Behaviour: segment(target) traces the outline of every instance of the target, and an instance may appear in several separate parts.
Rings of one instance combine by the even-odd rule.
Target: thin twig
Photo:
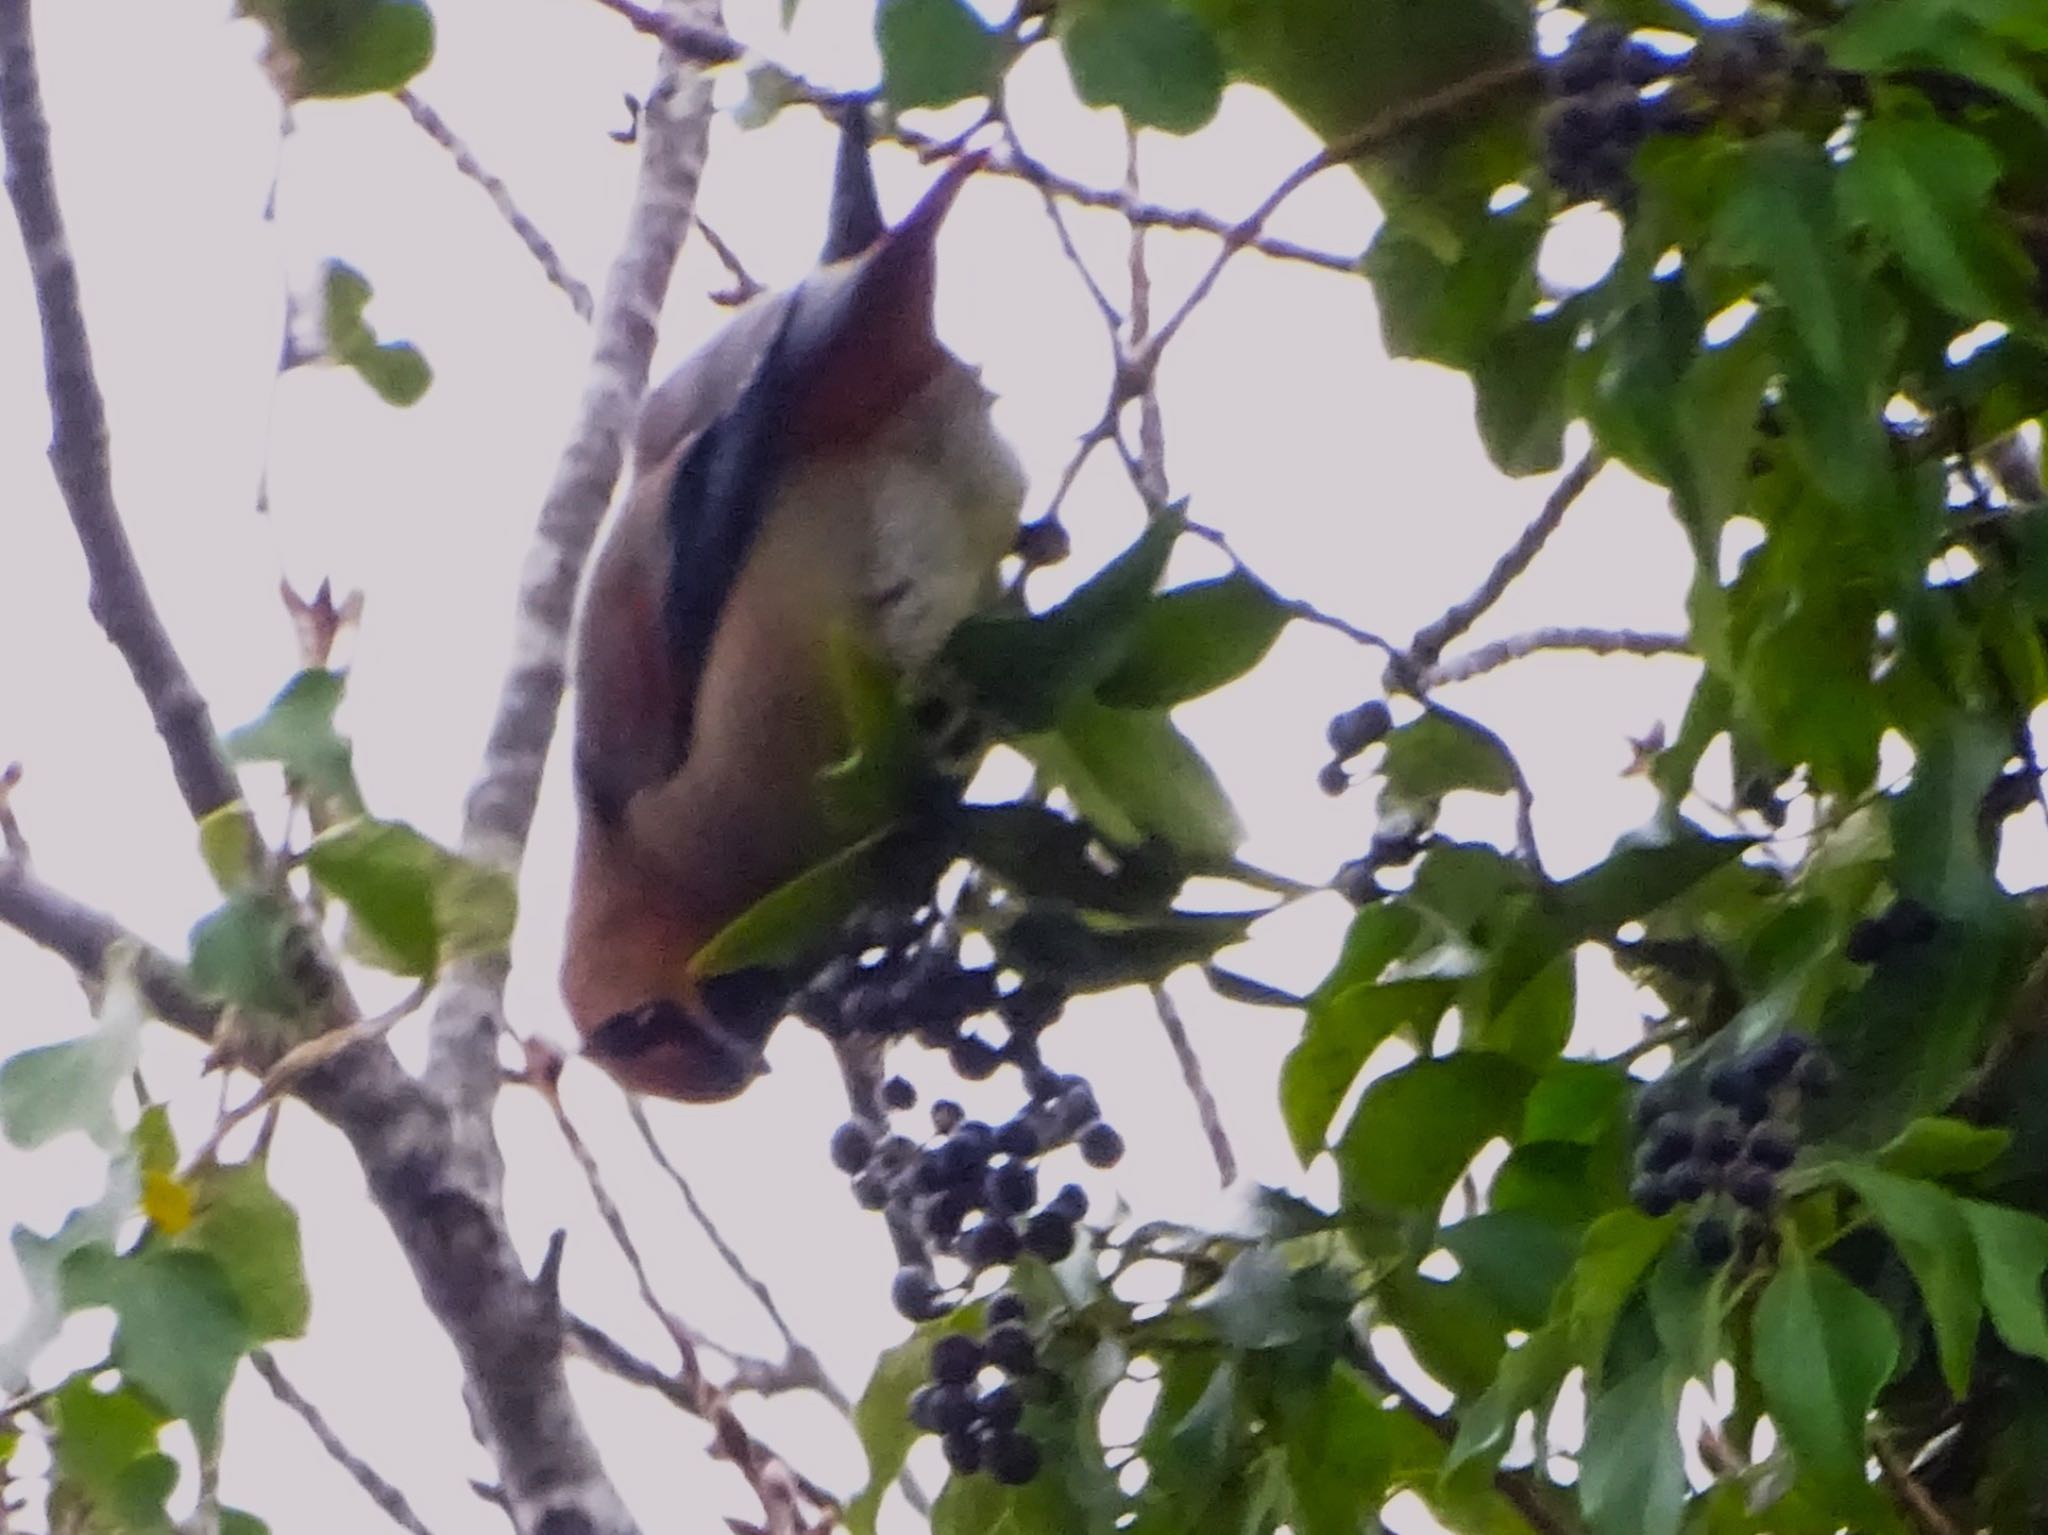
[[[111,482],[108,426],[80,300],[79,282],[56,194],[48,125],[40,87],[28,0],[0,0],[0,160],[20,231],[41,322],[47,397],[52,420],[51,462],[90,574],[90,610],[131,671],[165,746],[183,799],[196,820],[236,801],[240,791],[223,754],[205,701],[164,627],[125,532]]]
[[[1598,448],[1591,449],[1563,475],[1538,514],[1500,558],[1473,593],[1417,632],[1404,654],[1389,666],[1389,683],[1411,691],[1422,686],[1421,680],[1436,664],[1446,646],[1465,633],[1498,601],[1510,584],[1526,570],[1606,461]]]
[[[764,291],[766,287],[750,273],[736,253],[711,225],[698,217],[696,228],[733,280],[733,287],[712,296],[715,302],[728,307],[743,305]]]
[[[530,1079],[549,1106],[566,1143],[585,1178],[602,1219],[633,1276],[642,1301],[666,1330],[680,1357],[676,1385],[690,1411],[712,1427],[718,1446],[756,1492],[772,1535],[798,1535],[807,1527],[796,1502],[796,1488],[792,1470],[743,1426],[733,1411],[727,1392],[711,1381],[702,1367],[696,1333],[664,1304],[656,1293],[647,1267],[622,1213],[611,1196],[594,1157],[567,1114],[551,1077],[537,1072]]]
[[[1194,1103],[1222,1185],[1227,1188],[1237,1180],[1238,1165],[1234,1150],[1222,1122],[1219,1108],[1207,1083],[1199,1058],[1193,1048],[1178,1008],[1162,985],[1154,985],[1151,989],[1156,1011],[1180,1069],[1183,1081]]]
[[[1643,657],[1691,653],[1691,640],[1684,634],[1562,626],[1539,629],[1491,642],[1430,667],[1421,680],[1424,688],[1432,688],[1467,681],[1534,654],[1549,651],[1577,651],[1600,655],[1623,654]]]
[[[1139,416],[1138,489],[1148,506],[1163,507],[1169,499],[1163,415],[1158,399],[1155,367],[1144,367],[1136,373]],[[1119,368],[1127,367],[1127,357],[1145,356],[1151,328],[1151,284],[1144,226],[1132,224],[1129,231],[1128,261],[1130,300],[1127,353],[1119,356]],[[1125,191],[1135,199],[1139,190],[1139,134],[1135,126],[1128,126]]]
[[[1913,1477],[1909,1468],[1896,1449],[1879,1436],[1874,1439],[1875,1454],[1884,1480],[1898,1499],[1904,1503],[1925,1535],[1963,1535],[1962,1528],[1950,1518],[1921,1483]]]
[[[1040,190],[1042,205],[1069,266],[1076,272],[1114,339],[1123,323],[1123,319],[1080,253],[1054,192],[1044,179],[1025,178]],[[1008,115],[1004,113],[999,120],[1016,164],[1038,166],[1024,148]]]
[[[1382,651],[1391,658],[1399,656],[1399,648],[1387,639],[1300,599],[1286,598],[1273,591],[1274,599],[1296,620],[1333,631],[1355,643]],[[1210,544],[1224,554],[1237,571],[1255,580],[1259,579],[1221,529],[1189,519],[1183,525],[1185,532]]]
[[[27,865],[30,859],[30,849],[11,804],[12,793],[18,787],[23,775],[22,765],[16,761],[0,769],[0,851],[6,855],[6,862]]]
[[[628,1098],[628,1113],[656,1164],[677,1189],[691,1215],[733,1275],[751,1292],[783,1342],[786,1358],[775,1371],[776,1390],[804,1386],[816,1391],[843,1414],[850,1411],[851,1401],[825,1371],[815,1352],[798,1338],[764,1280],[759,1278],[719,1229],[687,1180],[662,1147],[639,1100]],[[750,1381],[749,1389],[761,1389]]]
[[[407,87],[396,92],[397,98],[417,125],[452,157],[459,173],[476,183],[486,194],[503,219],[540,266],[547,279],[567,296],[578,316],[587,321],[593,316],[593,300],[589,288],[569,272],[552,243],[516,203],[503,181],[487,169],[433,107]]]
[[[432,1535],[432,1531],[420,1519],[402,1492],[345,1445],[317,1407],[289,1381],[268,1349],[258,1348],[250,1354],[251,1363],[278,1400],[298,1415],[325,1451],[357,1484],[389,1521],[414,1535]]]

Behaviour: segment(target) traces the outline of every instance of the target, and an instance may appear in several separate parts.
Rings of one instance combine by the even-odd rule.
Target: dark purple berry
[[[984,1451],[988,1472],[998,1483],[1008,1486],[1025,1486],[1037,1476],[1041,1463],[1041,1457],[1036,1442],[1021,1433],[1003,1433],[991,1436]]]
[[[1699,1159],[1710,1165],[1721,1166],[1733,1161],[1742,1143],[1742,1133],[1732,1117],[1724,1112],[1716,1112],[1703,1117],[1699,1123],[1694,1138],[1694,1150]]]
[[[976,1398],[970,1387],[953,1384],[937,1384],[924,1387],[912,1398],[912,1420],[929,1431],[944,1434],[969,1431],[976,1417]]]
[[[852,1186],[856,1202],[864,1209],[871,1211],[880,1211],[888,1206],[891,1191],[888,1179],[875,1172],[864,1172],[855,1179]]]
[[[1084,1124],[1099,1118],[1100,1110],[1093,1090],[1085,1080],[1074,1077],[1068,1079],[1068,1084],[1062,1092],[1058,1106],[1060,1114],[1071,1124]]]
[[[923,1152],[917,1159],[912,1177],[914,1189],[923,1193],[934,1193],[949,1186],[954,1177],[944,1146]]]
[[[1026,1158],[1037,1155],[1041,1148],[1039,1135],[1036,1129],[1027,1119],[1016,1118],[1007,1122],[997,1130],[996,1145],[998,1150],[1013,1157]]]
[[[986,1357],[988,1362],[1013,1377],[1030,1375],[1037,1367],[1035,1346],[1027,1329],[1020,1323],[1007,1323],[991,1329],[986,1338]]]
[[[990,1168],[984,1186],[984,1206],[992,1212],[1004,1216],[1018,1216],[1027,1213],[1037,1202],[1038,1185],[1036,1172],[1027,1162],[1014,1161]]]
[[[905,1266],[898,1270],[892,1282],[891,1293],[893,1306],[902,1317],[913,1322],[924,1322],[943,1314],[946,1308],[939,1302],[939,1287],[929,1270],[915,1266]]]
[[[1632,1123],[1638,1131],[1647,1131],[1651,1125],[1677,1107],[1677,1092],[1671,1084],[1660,1081],[1644,1085],[1637,1094],[1631,1112]]]
[[[1055,1214],[1070,1222],[1078,1222],[1085,1217],[1090,1205],[1086,1192],[1078,1184],[1069,1183],[1062,1186],[1045,1207],[1045,1213]]]
[[[1643,1172],[1660,1173],[1682,1161],[1692,1153],[1695,1144],[1694,1123],[1687,1116],[1668,1114],[1659,1119],[1648,1131],[1639,1155],[1639,1162]]]
[[[1809,1054],[1801,1061],[1793,1074],[1792,1081],[1801,1094],[1817,1099],[1826,1097],[1836,1085],[1838,1073],[1833,1063],[1822,1053],[1816,1051]]]
[[[1022,1395],[1015,1385],[1005,1382],[984,1393],[979,1402],[979,1417],[984,1427],[996,1433],[1015,1429],[1021,1420],[1025,1404]]]
[[[964,1118],[964,1111],[959,1103],[948,1099],[940,1099],[931,1104],[930,1114],[935,1131],[942,1135],[949,1134],[958,1127]]]
[[[1012,1263],[1018,1257],[1022,1243],[1014,1227],[1007,1219],[991,1218],[979,1223],[961,1238],[961,1255],[968,1264],[977,1269]]]
[[[1665,1187],[1675,1201],[1681,1203],[1693,1202],[1703,1197],[1709,1188],[1708,1172],[1698,1163],[1687,1161],[1677,1165],[1663,1175]]]
[[[975,1035],[961,1035],[953,1042],[949,1054],[953,1069],[963,1078],[970,1081],[984,1080],[993,1075],[1002,1062],[1002,1051]]]
[[[974,1207],[967,1195],[956,1189],[942,1194],[927,1205],[922,1215],[922,1224],[925,1234],[933,1241],[942,1245],[951,1244],[959,1234],[966,1217]]]
[[[971,1381],[981,1368],[984,1361],[983,1345],[966,1333],[951,1333],[935,1341],[931,1351],[929,1373],[931,1380],[942,1385],[963,1385]]]
[[[1796,1139],[1784,1126],[1766,1123],[1751,1132],[1743,1153],[1746,1160],[1761,1168],[1775,1172],[1780,1172],[1790,1167],[1796,1158],[1798,1147]]]
[[[1775,1202],[1777,1191],[1777,1177],[1767,1169],[1751,1164],[1744,1164],[1733,1169],[1727,1178],[1727,1191],[1736,1203],[1754,1212],[1763,1213],[1768,1211]]]
[[[1701,1218],[1693,1227],[1691,1233],[1691,1243],[1694,1256],[1703,1267],[1719,1268],[1734,1255],[1736,1245],[1734,1233],[1725,1219],[1710,1216]]]
[[[1012,1291],[998,1291],[987,1303],[987,1319],[991,1326],[1023,1321],[1028,1314],[1028,1306],[1023,1297]]]
[[[970,1429],[961,1429],[944,1435],[942,1441],[945,1457],[952,1470],[963,1475],[971,1475],[980,1469],[982,1464],[982,1439]]]
[[[1025,1250],[1048,1263],[1058,1262],[1068,1256],[1076,1245],[1074,1223],[1059,1212],[1047,1209],[1032,1217],[1027,1224],[1022,1241]]]
[[[1381,700],[1373,699],[1365,702],[1332,718],[1326,732],[1327,743],[1336,760],[1331,766],[1336,766],[1356,756],[1383,738],[1393,726],[1389,707]]]
[[[1873,964],[1884,955],[1891,945],[1890,935],[1883,921],[1877,918],[1867,918],[1856,923],[1851,929],[1845,945],[1845,955],[1851,964],[1864,965]]]
[[[1325,764],[1319,769],[1317,777],[1318,788],[1324,795],[1333,798],[1342,796],[1350,786],[1351,777],[1342,761],[1333,760]]]
[[[1754,1050],[1748,1058],[1748,1066],[1759,1085],[1767,1089],[1780,1085],[1813,1048],[1811,1041],[1803,1034],[1787,1033],[1775,1037]]]
[[[1736,1108],[1758,1095],[1759,1085],[1743,1060],[1724,1062],[1712,1071],[1707,1080],[1707,1093],[1717,1102]]]
[[[882,1085],[881,1096],[885,1105],[891,1109],[906,1110],[914,1106],[918,1096],[915,1086],[906,1078],[899,1075],[890,1077]]]
[[[857,1121],[847,1121],[834,1130],[830,1143],[830,1156],[835,1167],[842,1172],[851,1175],[858,1173],[866,1165],[873,1148],[873,1140],[868,1129]]]
[[[1675,1207],[1676,1201],[1663,1178],[1653,1175],[1644,1175],[1636,1179],[1630,1186],[1630,1199],[1646,1215],[1659,1218]]]
[[[1027,1035],[1035,1034],[1056,1020],[1064,1008],[1066,997],[1063,989],[1054,984],[1041,981],[1027,981],[999,1002],[998,1010],[1005,1024],[1015,1032]]]
[[[1087,1128],[1080,1137],[1079,1146],[1084,1159],[1093,1167],[1105,1169],[1115,1166],[1124,1155],[1124,1142],[1119,1132],[1106,1123],[1098,1121]]]
[[[941,1394],[955,1388],[940,1387],[928,1383],[917,1388],[910,1398],[908,1416],[914,1426],[928,1432],[940,1432],[937,1409]]]

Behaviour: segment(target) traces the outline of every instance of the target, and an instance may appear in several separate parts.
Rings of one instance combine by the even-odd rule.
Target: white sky
[[[226,728],[257,713],[296,665],[276,577],[368,590],[346,714],[371,807],[452,840],[499,681],[525,538],[581,390],[586,331],[474,188],[389,100],[303,107],[284,154],[279,224],[260,218],[277,155],[276,103],[252,62],[254,35],[216,0],[105,0],[36,6],[59,178],[112,427],[117,492],[166,621]],[[1170,353],[1161,379],[1173,483],[1277,587],[1398,637],[1465,593],[1538,506],[1548,481],[1504,482],[1484,464],[1461,377],[1384,359],[1362,281],[1243,255]],[[0,755],[27,767],[17,804],[42,874],[174,950],[214,898],[144,710],[86,611],[83,568],[43,456],[48,429],[33,303],[11,222],[0,259]],[[302,1213],[316,1305],[311,1337],[276,1352],[351,1445],[401,1486],[436,1532],[502,1530],[465,1482],[492,1472],[469,1438],[454,1365],[338,1138],[296,1107],[280,1129],[273,1172]],[[438,0],[439,56],[418,84],[590,285],[601,283],[629,194],[635,156],[606,137],[653,76],[652,48],[588,0]],[[823,1148],[844,1110],[825,1049],[793,1025],[777,1037],[773,1075],[731,1106],[653,1111],[669,1147],[839,1381],[857,1395],[875,1353],[905,1332],[886,1304],[891,1261],[879,1221],[855,1209]],[[1003,397],[998,416],[1035,476],[1034,511],[1104,396],[1101,325],[1028,188],[983,177],[964,193],[942,245],[941,329]],[[1370,835],[1370,791],[1329,802],[1314,787],[1327,717],[1373,691],[1378,659],[1319,631],[1289,632],[1259,678],[1182,711],[1249,822],[1248,858],[1305,878],[1324,878]],[[1554,874],[1583,867],[1653,809],[1645,784],[1619,778],[1628,735],[1677,716],[1692,674],[1681,661],[1535,660],[1450,695],[1510,738],[1536,787],[1539,836]],[[1655,495],[1610,470],[1479,637],[1555,622],[1668,629],[1683,624],[1684,544]],[[1113,1177],[1089,1180],[1148,1214],[1201,1208],[1215,1179],[1162,1035],[1141,997],[1077,1007],[1051,1039],[1057,1063],[1086,1071],[1132,1149]],[[814,115],[793,110],[758,133],[719,123],[702,210],[763,280],[789,282],[811,261],[821,230],[831,137]],[[541,1107],[515,1091],[501,1109],[512,1223],[531,1259],[566,1225],[568,1302],[656,1360],[669,1360]],[[716,1336],[771,1353],[776,1340],[648,1165],[607,1081],[575,1064],[564,1094],[611,1173],[671,1305]],[[348,373],[301,370],[271,391],[284,279],[330,255],[353,262],[376,286],[371,323],[423,347],[437,378],[419,407],[391,410]],[[717,1528],[711,1514],[756,1512],[737,1476],[702,1459],[703,1428],[578,1367],[575,1376],[610,1467],[648,1530]],[[250,1375],[231,1398],[223,1495],[286,1530],[350,1529],[376,1513]],[[1190,141],[1147,139],[1145,194],[1237,217],[1315,146],[1270,99],[1234,90],[1216,124]],[[1189,980],[1174,985],[1249,1176],[1304,1183],[1279,1127],[1272,1083],[1295,1028],[1287,1015],[1228,1007]],[[550,773],[524,881],[510,1017],[517,1028],[567,1038],[553,987],[571,819],[563,774]],[[1014,108],[1028,147],[1079,180],[1114,186],[1123,175],[1121,127],[1073,103],[1055,54],[1042,49],[1013,75]],[[775,41],[775,0],[731,0],[733,30],[829,84],[872,82],[865,7],[810,0],[788,45]],[[85,1018],[69,974],[12,934],[0,934],[1,1051],[75,1034]],[[97,1161],[76,1138],[29,1157],[0,1145],[0,1218],[46,1230],[96,1190]],[[820,1481],[851,1493],[863,1478],[855,1440],[818,1402],[744,1400],[743,1417]],[[1327,964],[1346,913],[1332,897],[1263,928],[1241,967],[1303,987]],[[1139,514],[1111,455],[1099,454],[1067,505],[1079,577],[1132,536]],[[1272,232],[1332,250],[1362,250],[1375,218],[1355,179],[1336,172],[1298,194]],[[194,1145],[218,1102],[190,1044],[154,1029],[146,1073]],[[658,373],[715,327],[723,270],[692,241],[673,290]],[[1169,312],[1214,248],[1199,236],[1154,239],[1159,306]],[[1075,211],[1078,239],[1113,295],[1122,287],[1124,226]],[[1587,966],[1588,1029],[1611,1036],[1634,1019],[1626,987]],[[37,1379],[97,1358],[106,1324],[79,1318]],[[903,210],[930,174],[893,151],[878,165],[886,207]],[[1505,806],[1478,804],[1461,825],[1504,835]],[[253,509],[269,432],[272,515]],[[0,1334],[20,1291],[0,1269]],[[1001,1110],[1013,1088],[956,1094]],[[1392,1527],[1426,1527],[1406,1503]]]

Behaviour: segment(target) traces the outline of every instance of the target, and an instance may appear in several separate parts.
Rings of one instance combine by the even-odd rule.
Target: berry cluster
[[[1015,1486],[1031,1482],[1041,1467],[1039,1445],[1020,1427],[1026,1403],[1023,1388],[1037,1373],[1038,1361],[1022,1297],[1001,1291],[988,1304],[989,1331],[982,1338],[959,1332],[938,1338],[931,1352],[929,1382],[911,1397],[910,1420],[920,1429],[940,1435],[945,1456],[955,1472],[966,1475],[984,1470],[999,1483]],[[984,1378],[992,1373],[1001,1378],[987,1385]]]
[[[1836,1071],[1825,1055],[1805,1036],[1786,1033],[1714,1068],[1705,1078],[1705,1103],[1689,1097],[1683,1084],[1665,1080],[1643,1090],[1634,1109],[1639,1142],[1631,1198],[1645,1213],[1658,1217],[1681,1205],[1700,1206],[1690,1232],[1694,1251],[1702,1265],[1719,1268],[1741,1249],[1746,1255],[1762,1242],[1767,1218],[1777,1206],[1780,1178],[1798,1155],[1798,1114],[1803,1101],[1824,1096],[1833,1086]]]
[[[1550,100],[1541,118],[1544,168],[1551,182],[1571,200],[1597,199],[1624,207],[1632,194],[1630,168],[1638,148],[1653,135],[1693,135],[1717,121],[1743,132],[1761,131],[1798,103],[1838,83],[1818,42],[1799,39],[1777,20],[1752,12],[1730,23],[1707,29],[1689,54],[1668,56],[1613,23],[1592,21],[1580,26],[1565,50],[1545,65]]]
[[[1323,791],[1333,797],[1343,793],[1351,781],[1345,765],[1385,737],[1392,728],[1392,713],[1382,700],[1370,699],[1333,717],[1327,728],[1326,737],[1332,756],[1319,773],[1318,782]]]

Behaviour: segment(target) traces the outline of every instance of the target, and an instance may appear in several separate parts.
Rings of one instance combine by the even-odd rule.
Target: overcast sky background
[[[59,180],[112,428],[116,491],[165,619],[225,728],[257,714],[297,664],[276,580],[367,591],[345,716],[370,807],[453,841],[506,656],[512,593],[533,517],[581,393],[588,332],[473,186],[391,100],[302,106],[280,164],[277,102],[253,61],[257,35],[216,0],[44,1],[36,15]],[[1172,484],[1279,590],[1402,637],[1468,591],[1542,501],[1550,481],[1505,482],[1484,463],[1461,376],[1385,359],[1363,281],[1243,254],[1173,347],[1160,377]],[[145,712],[86,610],[84,569],[43,455],[49,428],[31,290],[11,223],[0,251],[0,757],[26,766],[16,803],[42,875],[174,950],[215,898]],[[492,1469],[469,1438],[456,1368],[338,1137],[294,1106],[277,1136],[273,1176],[301,1212],[315,1300],[312,1334],[276,1354],[350,1445],[401,1486],[436,1532],[500,1531],[504,1521],[466,1486]],[[437,0],[438,58],[417,84],[589,284],[601,284],[629,199],[636,154],[607,137],[654,76],[653,47],[589,0]],[[880,1222],[856,1209],[823,1149],[845,1106],[823,1045],[793,1026],[777,1036],[772,1075],[731,1106],[653,1109],[666,1145],[839,1381],[857,1395],[877,1351],[904,1335],[886,1300],[892,1263]],[[1035,513],[1105,394],[1102,325],[1029,188],[983,176],[965,190],[941,243],[941,331],[1002,396],[997,417],[1033,474]],[[1535,659],[1451,695],[1510,739],[1535,786],[1540,844],[1553,874],[1582,868],[1654,808],[1643,781],[1623,778],[1628,736],[1677,718],[1694,671],[1680,660]],[[1370,790],[1328,801],[1314,785],[1328,715],[1376,692],[1377,656],[1297,625],[1253,680],[1182,711],[1248,822],[1250,860],[1320,881],[1370,836]],[[1477,637],[1557,622],[1651,629],[1682,627],[1686,549],[1657,495],[1609,470]],[[1087,1072],[1132,1149],[1116,1173],[1086,1180],[1146,1215],[1198,1212],[1215,1201],[1214,1172],[1160,1030],[1141,995],[1078,1005],[1048,1042],[1056,1064]],[[794,109],[755,133],[719,121],[701,210],[764,282],[785,284],[808,267],[821,235],[832,137],[815,115]],[[772,1354],[776,1338],[647,1162],[609,1082],[574,1063],[563,1092],[631,1217],[669,1305],[716,1337]],[[568,1227],[567,1300],[653,1359],[671,1360],[541,1106],[513,1091],[501,1106],[511,1221],[531,1259]],[[574,1374],[612,1471],[648,1530],[699,1530],[756,1510],[737,1475],[702,1458],[703,1427],[579,1366]],[[424,349],[437,377],[418,407],[386,407],[352,373],[303,369],[272,385],[286,282],[341,257],[375,284],[371,323]],[[1273,1080],[1296,1021],[1220,1003],[1188,978],[1174,984],[1248,1177],[1328,1193],[1327,1169],[1302,1175],[1279,1127]],[[284,1530],[347,1528],[379,1516],[246,1371],[231,1400],[223,1494]],[[1146,137],[1145,195],[1237,218],[1316,146],[1272,100],[1233,89],[1215,125],[1188,140]],[[569,1038],[553,989],[572,816],[559,757],[550,773],[525,872],[509,1017],[518,1030]],[[1105,187],[1123,178],[1121,125],[1074,102],[1055,51],[1040,48],[1012,76],[1012,106],[1027,147],[1066,174]],[[778,38],[775,0],[730,0],[732,30],[824,84],[861,88],[876,78],[866,5],[807,0],[794,37]],[[79,1032],[79,991],[60,963],[0,932],[0,1053]],[[76,1136],[28,1157],[0,1145],[0,1219],[45,1230],[99,1191],[100,1159]],[[743,1418],[828,1487],[857,1489],[864,1466],[852,1434],[815,1400],[742,1401]],[[1348,911],[1328,896],[1268,923],[1234,962],[1278,983],[1306,988],[1329,963]],[[1077,557],[1045,590],[1079,578],[1133,536],[1141,516],[1112,454],[1100,453],[1067,504]],[[1362,251],[1377,218],[1354,177],[1339,171],[1308,185],[1273,220],[1273,233],[1334,251]],[[724,269],[693,239],[671,291],[657,376],[717,326]],[[193,1146],[219,1103],[190,1042],[152,1029],[145,1073]],[[1637,1001],[1602,962],[1583,961],[1580,1051],[1627,1038]],[[1215,249],[1201,236],[1155,236],[1156,304],[1169,313]],[[1113,296],[1123,292],[1124,225],[1070,209],[1080,246]],[[40,1383],[101,1355],[108,1323],[82,1316],[42,1363]],[[886,209],[903,212],[932,173],[891,149],[877,163]],[[1597,217],[1559,246],[1560,270],[1601,260]],[[1506,835],[1504,804],[1458,805],[1462,830]],[[1017,1091],[1003,1081],[955,1095],[1002,1113]],[[947,1074],[908,1049],[902,1067],[930,1089]],[[0,1263],[0,1334],[21,1294]],[[1115,1407],[1121,1432],[1134,1432],[1142,1393]],[[1389,1527],[1432,1528],[1409,1499]],[[1221,568],[1191,547],[1175,576]],[[276,224],[261,216],[274,171],[282,171]],[[267,454],[271,512],[256,509]],[[395,1043],[416,1056],[417,1021]]]

